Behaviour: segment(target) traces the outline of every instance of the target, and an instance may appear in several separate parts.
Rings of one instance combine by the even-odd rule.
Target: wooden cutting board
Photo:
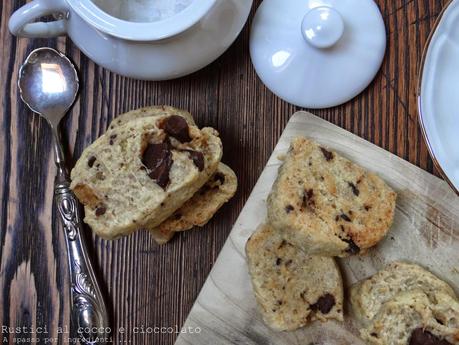
[[[344,323],[332,322],[323,323],[317,322],[295,332],[275,332],[265,326],[258,311],[247,269],[244,247],[248,238],[266,216],[266,200],[276,176],[280,162],[278,157],[286,152],[292,139],[297,136],[307,136],[334,150],[371,171],[375,172],[391,185],[398,193],[394,223],[387,237],[366,255],[338,260],[344,277],[345,292],[352,283],[367,277],[394,260],[408,260],[422,265],[449,282],[459,293],[459,198],[453,193],[445,182],[396,156],[332,124],[306,112],[298,112],[292,116],[277,145],[230,234],[183,327],[199,328],[201,333],[182,333],[177,340],[176,345],[194,344],[199,345],[224,345],[228,344],[249,345],[287,344],[310,345],[355,345],[364,344],[358,337],[357,327],[350,312],[350,306],[346,303]]]

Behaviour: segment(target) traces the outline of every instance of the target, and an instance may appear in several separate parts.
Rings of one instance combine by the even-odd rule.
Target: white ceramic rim
[[[198,22],[212,7],[216,2],[216,0],[201,0],[193,1],[190,5],[180,12],[175,15],[156,22],[132,22],[120,19],[110,15],[102,10],[90,0],[66,0],[73,10],[84,20],[94,27],[105,33],[119,38],[136,41],[152,41],[164,39],[178,34],[186,30]]]
[[[430,46],[432,39],[438,28],[438,27],[444,16],[444,15],[449,7],[453,2],[453,0],[450,0],[445,6],[442,10],[437,19],[424,47],[423,53],[421,58],[419,78],[417,87],[418,109],[418,115],[420,128],[428,149],[430,155],[435,166],[447,183],[448,183],[459,197],[459,191],[449,178],[441,166],[437,158],[433,147],[429,139],[426,128],[423,114],[422,105],[422,94],[421,94],[424,69],[427,57],[428,50]]]

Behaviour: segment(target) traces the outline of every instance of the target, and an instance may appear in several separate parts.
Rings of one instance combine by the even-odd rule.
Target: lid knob
[[[304,39],[312,46],[318,48],[328,48],[336,44],[342,36],[344,31],[344,22],[342,17],[338,11],[330,7],[324,6],[316,7],[307,12],[302,21],[302,26],[301,28]]]

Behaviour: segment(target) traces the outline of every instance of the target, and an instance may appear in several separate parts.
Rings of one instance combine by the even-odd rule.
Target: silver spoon
[[[54,137],[55,161],[57,168],[57,174],[54,188],[55,204],[64,227],[71,281],[71,336],[76,335],[82,344],[105,344],[108,340],[108,319],[105,305],[91,265],[84,240],[82,236],[82,223],[79,211],[79,204],[74,194],[69,188],[69,177],[65,164],[65,159],[58,129],[59,123],[74,102],[78,91],[79,83],[76,71],[69,59],[59,52],[50,48],[40,48],[31,52],[19,71],[19,79],[18,84],[21,97],[30,109],[47,120],[52,129]]]

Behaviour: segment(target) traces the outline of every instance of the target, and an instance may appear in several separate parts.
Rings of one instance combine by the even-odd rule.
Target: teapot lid
[[[250,51],[252,62],[259,77],[268,88],[279,97],[293,104],[308,108],[325,108],[335,106],[346,102],[362,92],[371,82],[381,66],[386,48],[386,36],[384,23],[380,12],[373,0],[264,0],[258,9],[254,18],[250,38]]]

